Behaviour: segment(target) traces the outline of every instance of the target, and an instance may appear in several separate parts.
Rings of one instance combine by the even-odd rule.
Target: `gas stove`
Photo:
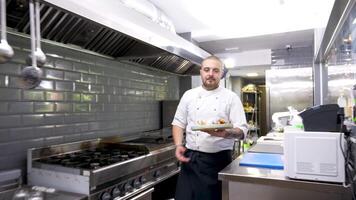
[[[71,153],[57,155],[37,160],[36,162],[47,164],[56,165],[81,169],[91,170],[99,168],[113,164],[121,162],[137,157],[148,154],[148,152],[144,151],[131,151],[133,150],[127,151],[118,149],[100,148],[96,148],[98,149],[80,151]]]
[[[151,188],[156,184],[174,175],[179,172],[179,164],[174,155],[175,147],[170,139],[164,139],[163,142],[160,138],[152,137],[140,138],[126,142],[117,142],[118,138],[107,138],[64,144],[44,148],[30,149],[28,152],[28,183],[32,185],[38,185],[52,187],[64,191],[78,193],[87,195],[89,199],[111,200],[112,199],[120,200],[129,199]]]

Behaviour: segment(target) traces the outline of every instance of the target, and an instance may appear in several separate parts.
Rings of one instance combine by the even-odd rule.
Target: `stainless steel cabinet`
[[[268,118],[269,122],[272,122],[271,117],[275,112],[283,112],[288,111],[288,106],[291,106],[300,111],[308,107],[313,106],[313,72],[312,67],[305,67],[301,68],[296,68],[276,69],[266,70],[266,86],[268,90],[267,95],[267,106]],[[271,123],[268,124],[271,126]]]

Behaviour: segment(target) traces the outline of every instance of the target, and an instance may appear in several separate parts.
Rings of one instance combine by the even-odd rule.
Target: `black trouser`
[[[189,149],[185,152],[185,156],[190,158],[190,161],[187,163],[182,163],[180,173],[178,179],[175,197],[175,200],[221,200],[221,181],[218,181],[218,172],[227,166],[232,161],[231,156],[231,150],[227,150],[221,151],[217,153],[206,153],[190,150]]]

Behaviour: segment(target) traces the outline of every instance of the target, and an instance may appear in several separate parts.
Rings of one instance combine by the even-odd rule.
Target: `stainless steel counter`
[[[294,180],[284,176],[284,170],[276,170],[264,168],[249,167],[239,166],[240,156],[219,173],[219,180],[221,180],[223,184],[223,192],[222,196],[224,200],[232,199],[237,200],[253,199],[266,200],[277,200],[281,199],[296,200],[304,199],[305,200],[309,199],[318,200],[316,199],[325,200],[347,200],[351,199],[351,194],[348,188],[345,188],[340,184],[318,182],[299,180]]]

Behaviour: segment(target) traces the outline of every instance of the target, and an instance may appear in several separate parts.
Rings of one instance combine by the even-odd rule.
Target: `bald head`
[[[211,55],[213,56],[206,57],[202,62],[201,67],[203,67],[205,62],[208,60],[213,60],[217,62],[218,64],[219,62],[219,66],[222,70],[223,65],[224,65],[220,58],[217,57],[217,56]]]

